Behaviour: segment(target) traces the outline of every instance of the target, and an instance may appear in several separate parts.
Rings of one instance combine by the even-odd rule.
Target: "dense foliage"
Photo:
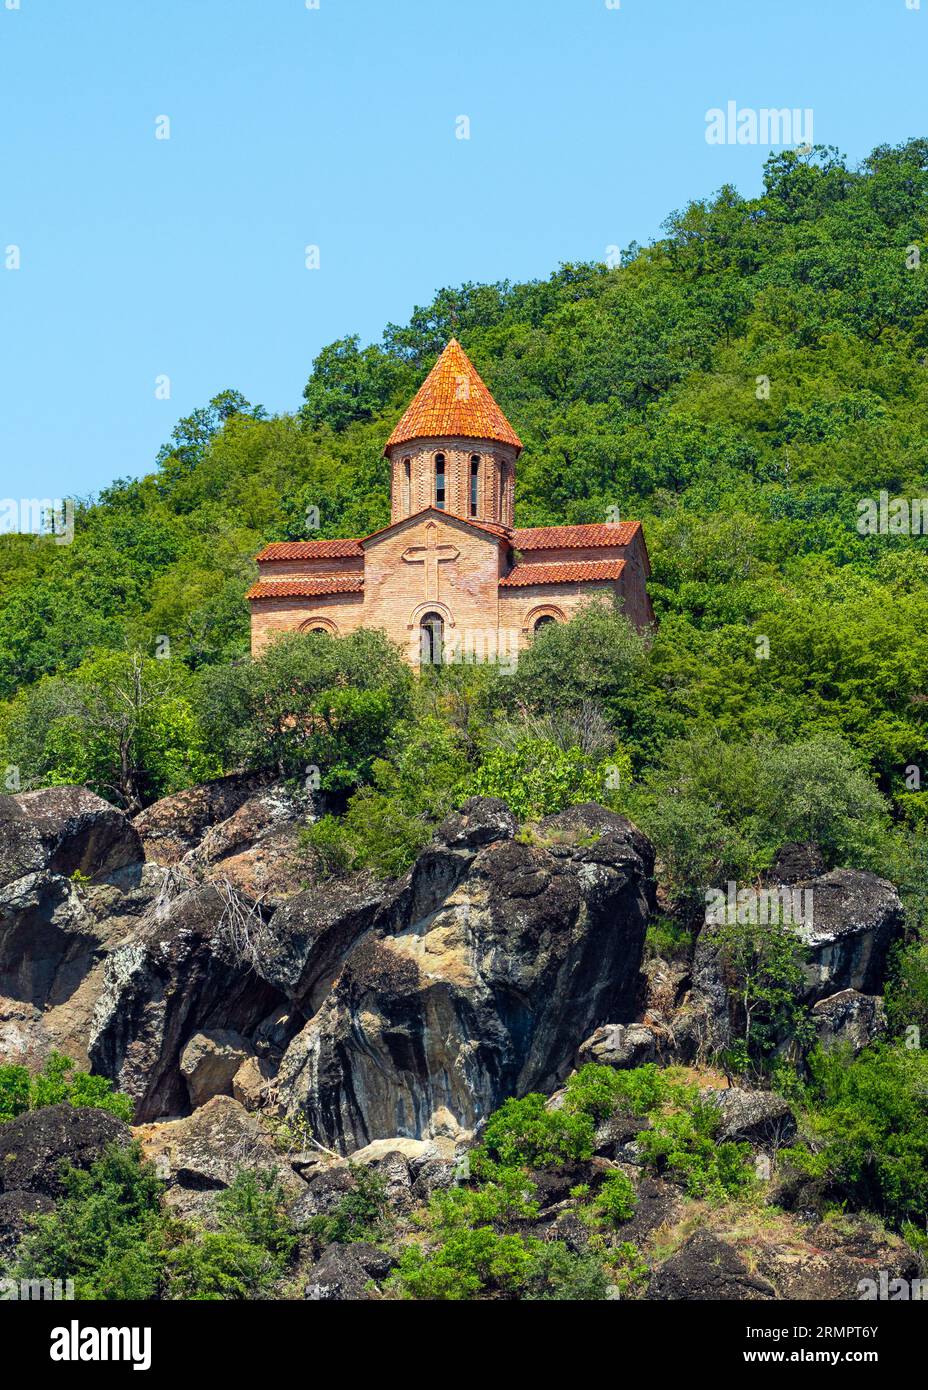
[[[872,868],[900,885],[909,917],[887,996],[893,1045],[840,1070],[819,1066],[808,1101],[819,1118],[812,1150],[822,1182],[896,1221],[921,1219],[923,1080],[918,1040],[928,1020],[928,541],[918,528],[858,529],[867,499],[923,497],[928,425],[928,139],[878,149],[856,170],[830,149],[771,155],[756,199],[728,187],[671,215],[661,240],[628,253],[621,267],[564,265],[546,281],[447,289],[372,346],[345,337],[316,357],[299,411],[272,418],[230,390],[179,423],[149,476],[120,480],[77,510],[74,544],[0,536],[0,769],[6,790],[78,781],[132,811],[160,796],[235,767],[268,768],[325,795],[328,811],[304,837],[317,871],[401,874],[443,816],[475,793],[503,796],[527,822],[592,798],[630,814],[654,840],[666,912],[661,939],[684,951],[710,888],[755,881],[785,842],[815,842],[827,864]],[[413,679],[383,634],[290,637],[251,661],[244,591],[256,575],[252,555],[268,540],[362,535],[390,519],[384,438],[452,332],[456,333],[527,445],[518,465],[516,508],[520,526],[640,518],[650,550],[657,629],[639,635],[616,613],[598,609],[541,631],[513,673],[470,665]],[[432,1241],[405,1254],[399,1283],[412,1296],[464,1297],[491,1287],[537,1297],[542,1266],[565,1287],[596,1286],[603,1269],[580,1268],[554,1247],[541,1253],[493,1221],[454,1226],[452,1202],[431,1212]],[[746,1023],[732,1066],[766,1066],[784,1029],[806,1045],[797,997],[800,960],[786,936],[746,932],[723,941]],[[487,1202],[529,1203],[529,1166],[586,1152],[595,1111],[578,1103],[556,1119],[529,1097],[490,1122],[482,1146]],[[652,1119],[645,1160],[698,1195],[733,1191],[744,1178],[743,1155],[714,1143],[711,1114],[639,1077]],[[223,1291],[225,1249],[214,1244],[174,1275],[189,1290]],[[0,1108],[24,1109],[32,1082],[0,1074]],[[253,1269],[242,1252],[243,1287],[257,1288],[277,1257],[264,1252]],[[128,1178],[114,1170],[99,1174],[103,1202]],[[338,1220],[375,1230],[376,1217],[347,1211]],[[617,1187],[595,1220],[623,1208]]]

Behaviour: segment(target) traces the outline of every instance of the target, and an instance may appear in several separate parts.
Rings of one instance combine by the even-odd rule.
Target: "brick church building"
[[[254,655],[281,633],[318,630],[343,635],[362,627],[381,628],[402,646],[412,664],[473,659],[513,661],[543,623],[567,621],[590,598],[617,604],[639,629],[654,620],[646,585],[650,570],[641,524],[632,522],[519,529],[514,526],[514,483],[521,442],[459,343],[452,338],[391,435],[384,448],[391,467],[392,512],[390,525],[362,538],[269,543],[257,556],[260,579],[249,591]]]

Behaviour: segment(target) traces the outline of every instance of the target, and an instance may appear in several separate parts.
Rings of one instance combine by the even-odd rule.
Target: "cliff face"
[[[518,842],[516,821],[501,802],[477,798],[445,823],[405,880],[379,885],[362,876],[304,887],[292,850],[302,807],[280,790],[238,782],[182,794],[144,812],[135,825],[87,792],[64,788],[7,799],[0,825],[0,864],[8,881],[0,890],[0,988],[4,1054],[37,1059],[55,1045],[90,1063],[136,1099],[139,1121],[183,1113],[204,1096],[205,1077],[231,1090],[236,1047],[283,1113],[305,1116],[320,1141],[344,1153],[389,1135],[423,1139],[440,1132],[468,1130],[509,1095],[556,1086],[572,1068],[578,1046],[599,1023],[632,1019],[647,916],[651,848],[628,821],[594,806],[543,822],[534,844]],[[223,1064],[204,1062],[217,1032],[223,1035]]]

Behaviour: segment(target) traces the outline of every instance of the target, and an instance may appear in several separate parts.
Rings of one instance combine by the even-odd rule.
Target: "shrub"
[[[307,1224],[306,1230],[323,1246],[332,1242],[347,1243],[354,1241],[374,1241],[383,1239],[389,1231],[391,1222],[386,1192],[387,1186],[385,1178],[373,1169],[360,1165],[351,1165],[350,1169],[354,1182],[353,1189],[344,1195],[330,1212],[313,1216]]]
[[[609,1175],[596,1193],[592,1203],[593,1208],[609,1225],[618,1225],[630,1219],[634,1214],[637,1203],[634,1186],[629,1178],[621,1172],[616,1172]]]
[[[129,1097],[116,1091],[108,1079],[76,1070],[73,1059],[52,1051],[38,1075],[32,1077],[25,1068],[18,1066],[0,1066],[0,1122],[11,1119],[26,1110],[67,1102],[76,1107],[104,1109],[128,1123],[132,1120],[133,1102]]]
[[[274,1174],[241,1170],[230,1187],[215,1197],[212,1215],[218,1230],[197,1230],[167,1255],[169,1298],[202,1301],[255,1298],[267,1293],[282,1274],[298,1243],[289,1228],[283,1210],[284,1194]]]
[[[157,1296],[164,1269],[166,1229],[161,1210],[161,1185],[152,1166],[142,1160],[139,1147],[113,1145],[87,1170],[70,1169],[64,1176],[65,1192],[52,1213],[36,1217],[33,1231],[25,1237],[12,1275],[18,1279],[73,1280],[77,1300],[146,1300]]]
[[[472,1154],[472,1171],[478,1171],[481,1159],[486,1157],[504,1167],[523,1165],[530,1167],[546,1167],[591,1158],[593,1148],[594,1125],[590,1116],[565,1110],[547,1110],[545,1097],[536,1092],[521,1099],[508,1099],[488,1120],[479,1151]]]
[[[875,1211],[899,1228],[906,1220],[924,1227],[928,1218],[928,1056],[920,1049],[884,1044],[869,1049],[854,1059],[841,1051],[814,1053],[810,1059],[810,1106],[802,1115],[802,1128],[812,1141],[812,1151],[797,1145],[783,1152],[786,1161],[813,1176],[826,1178],[832,1191],[856,1207]]]

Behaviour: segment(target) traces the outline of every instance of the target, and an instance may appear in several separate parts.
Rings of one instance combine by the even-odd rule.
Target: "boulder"
[[[231,1088],[233,1097],[250,1112],[263,1108],[267,1102],[269,1080],[273,1073],[270,1066],[254,1055],[248,1055],[240,1064],[232,1079]]]
[[[275,1083],[286,1113],[302,1112],[322,1142],[347,1154],[386,1133],[419,1139],[434,1136],[439,1113],[469,1131],[509,1095],[553,1088],[570,1072],[579,1043],[604,1019],[631,1019],[647,914],[646,867],[624,822],[586,843],[540,847],[514,842],[505,807],[476,798],[447,822],[405,880],[376,894],[353,884],[334,911],[329,893],[306,905],[310,929],[295,933],[278,930],[295,916],[300,897],[271,920],[281,939],[282,966],[272,968],[275,983],[299,994],[311,1018],[286,1051]],[[325,908],[317,931],[308,916]]]
[[[63,1191],[62,1170],[66,1167],[89,1168],[111,1143],[126,1145],[130,1139],[129,1127],[107,1111],[61,1104],[27,1112],[6,1123],[0,1131],[0,1192],[22,1191],[56,1197]]]
[[[806,968],[807,998],[811,1003],[850,988],[865,994],[880,994],[885,977],[887,954],[891,945],[901,935],[903,924],[902,904],[893,885],[871,873],[847,869],[835,869],[803,885],[812,891],[813,899],[811,922],[801,933],[811,956]]]
[[[77,871],[90,878],[99,878],[131,865],[140,864],[144,857],[141,841],[130,820],[118,809],[86,789],[74,786],[60,786],[0,797],[0,884],[7,884],[31,874],[45,872],[69,877]]]
[[[274,1173],[291,1200],[303,1190],[303,1182],[290,1168],[284,1157],[278,1154],[259,1122],[230,1096],[215,1096],[190,1116],[182,1119],[139,1126],[134,1132],[141,1144],[144,1156],[153,1162],[160,1177],[166,1181],[174,1206],[181,1206],[184,1192],[218,1191],[231,1185],[240,1169]]]
[[[850,1046],[855,1054],[872,1043],[885,1032],[887,1025],[886,1012],[882,998],[877,995],[866,995],[852,989],[846,989],[819,1001],[813,1006],[812,1015],[820,1045],[826,1050],[839,1046]]]
[[[190,788],[157,801],[136,816],[133,824],[143,844],[146,858],[160,865],[174,865],[199,843],[210,828],[232,816],[260,785],[263,779],[257,774],[233,774]]]
[[[702,1099],[716,1106],[721,1113],[721,1125],[716,1136],[718,1142],[747,1142],[754,1146],[777,1148],[791,1142],[796,1132],[796,1121],[788,1102],[772,1092],[731,1087],[727,1088],[704,1088],[700,1094]]]
[[[180,1058],[180,1070],[187,1085],[191,1106],[196,1109],[215,1095],[231,1095],[233,1079],[245,1060],[252,1055],[251,1045],[237,1032],[227,1029],[215,1029],[195,1033],[183,1049]]]
[[[733,1247],[709,1231],[698,1231],[685,1242],[682,1247],[655,1271],[650,1280],[647,1293],[648,1299],[662,1301],[758,1301],[776,1298],[776,1291],[770,1282],[752,1273]]]
[[[29,1002],[42,1009],[61,1003],[71,995],[91,968],[101,943],[93,920],[85,909],[80,893],[67,878],[42,870],[20,878],[0,888],[0,995]]]
[[[577,1066],[590,1063],[628,1069],[638,1067],[654,1061],[657,1055],[655,1035],[652,1029],[641,1025],[606,1024],[598,1029],[582,1043],[578,1051]]]
[[[378,1297],[377,1283],[388,1275],[395,1262],[389,1254],[366,1242],[353,1242],[349,1244],[331,1243],[306,1275],[304,1297],[309,1300],[320,1301],[367,1300]]]

